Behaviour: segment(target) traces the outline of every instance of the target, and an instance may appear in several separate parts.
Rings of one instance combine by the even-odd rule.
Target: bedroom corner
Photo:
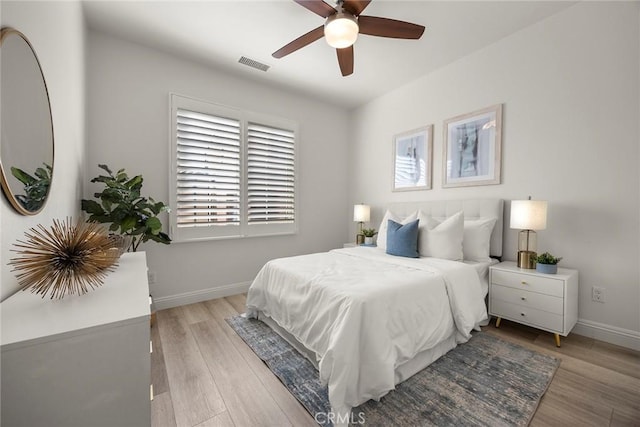
[[[579,269],[580,277],[578,333],[637,349],[640,345],[640,274],[635,261],[640,257],[639,226],[638,125],[638,30],[637,3],[580,2],[362,106],[352,112],[352,135],[349,203],[366,203],[372,205],[371,227],[378,227],[387,203],[421,200],[497,197],[505,200],[505,214],[509,215],[510,200],[532,198],[549,202],[548,228],[538,233],[538,248],[563,255],[562,265]],[[502,184],[443,189],[443,122],[448,118],[497,103],[503,103]],[[433,190],[398,193],[391,191],[391,138],[402,130],[434,124]],[[517,233],[505,224],[505,259],[515,259]],[[592,301],[591,288],[606,287],[608,300],[604,304]],[[596,34],[591,30],[596,25],[604,30]],[[357,154],[364,150],[368,153],[366,160]],[[350,223],[349,237],[353,234],[355,224]],[[593,262],[593,252],[599,253],[598,262]],[[631,191],[611,191],[625,188]]]

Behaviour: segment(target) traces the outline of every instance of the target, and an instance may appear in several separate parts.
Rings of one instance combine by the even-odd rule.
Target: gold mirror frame
[[[1,132],[0,149],[0,183],[7,199],[15,210],[22,215],[35,215],[43,209],[49,197],[53,173],[54,153],[54,143],[53,122],[49,95],[43,71],[33,46],[24,34],[14,28],[7,27],[0,29],[0,71],[1,87],[0,128]],[[18,44],[8,46],[7,41],[18,38]],[[32,184],[27,184],[23,180],[29,180]],[[17,175],[21,176],[22,180],[18,179]]]

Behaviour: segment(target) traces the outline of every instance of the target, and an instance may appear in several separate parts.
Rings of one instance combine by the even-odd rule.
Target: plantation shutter
[[[170,236],[174,242],[184,242],[214,239],[293,234],[297,232],[296,177],[295,163],[297,123],[286,119],[232,108],[178,95],[170,94],[171,113],[170,132],[171,161],[170,186]]]
[[[269,224],[293,224],[295,220],[295,135],[293,131],[256,123],[248,122],[247,127],[247,219],[248,225]]]
[[[176,222],[178,228],[189,227],[213,227],[233,225],[239,225],[241,220],[241,137],[239,120],[177,108],[177,117],[176,154],[177,158],[176,171]]]

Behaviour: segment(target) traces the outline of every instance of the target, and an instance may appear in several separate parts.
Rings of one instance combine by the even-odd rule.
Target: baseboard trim
[[[579,319],[572,331],[573,333],[635,350],[640,352],[640,332],[630,330],[583,319]],[[246,292],[249,288],[252,282],[249,281],[226,285],[213,288],[156,298],[154,296],[154,302],[156,309],[160,310],[204,301],[212,299],[221,298]]]
[[[595,322],[583,319],[579,319],[572,332],[573,333],[628,348],[638,351],[640,351],[640,332],[635,331]]]
[[[154,304],[157,310],[159,310],[200,302],[212,299],[220,298],[247,292],[252,282],[248,281],[201,290],[179,294],[162,297],[153,297]]]

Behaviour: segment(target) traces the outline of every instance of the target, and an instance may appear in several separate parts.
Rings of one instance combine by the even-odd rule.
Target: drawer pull
[[[520,313],[522,317],[523,316],[524,318],[525,314],[526,313]]]
[[[524,301],[527,299],[525,297],[521,297],[521,300]]]
[[[525,281],[521,281],[522,286],[523,285],[527,285],[527,282]]]

